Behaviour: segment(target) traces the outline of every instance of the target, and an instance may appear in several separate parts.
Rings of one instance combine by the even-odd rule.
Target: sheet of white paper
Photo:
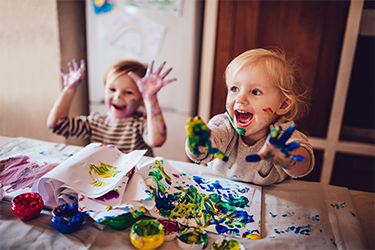
[[[133,54],[138,58],[141,58],[145,61],[150,61],[156,58],[159,53],[160,48],[165,35],[166,30],[165,26],[154,21],[144,18],[140,18],[136,16],[128,15],[121,12],[112,15],[112,21],[107,25],[106,32],[104,39],[107,43],[124,49]]]

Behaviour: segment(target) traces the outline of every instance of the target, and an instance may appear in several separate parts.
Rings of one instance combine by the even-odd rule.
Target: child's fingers
[[[85,71],[85,61],[83,60],[81,60],[80,65],[80,69],[83,71]]]
[[[169,80],[163,81],[162,87],[163,87],[168,84],[174,81],[177,81],[177,78],[174,78]]]
[[[270,143],[274,144],[277,143],[277,139],[279,135],[281,128],[280,126],[276,126],[271,132],[270,134],[270,138],[269,139]]]
[[[132,72],[128,72],[128,75],[137,83],[141,78],[136,74]]]
[[[285,131],[280,137],[279,141],[279,145],[285,145],[285,142],[289,139],[293,132],[294,132],[295,128],[294,124],[292,123]]]
[[[71,62],[69,62],[67,63],[69,70],[69,71],[73,71],[73,67]]]
[[[154,61],[153,59],[147,69],[145,77],[146,76],[148,76],[152,73],[153,69]]]
[[[65,78],[65,74],[66,75],[62,69],[60,69],[60,74],[62,78]]]
[[[172,71],[172,68],[168,69],[163,75],[161,75],[162,80],[163,79]]]
[[[76,60],[75,59],[71,60],[73,61],[73,67],[74,71],[77,71],[78,69],[78,64]]]
[[[157,70],[156,73],[157,75],[161,75],[160,74],[163,68],[166,63],[166,62],[165,60]]]
[[[300,155],[293,155],[292,154],[291,159],[296,161],[299,162],[305,161],[305,157],[304,157]]]
[[[299,147],[299,143],[297,142],[291,142],[291,143],[286,146],[286,147],[288,151],[292,151],[298,148]]]

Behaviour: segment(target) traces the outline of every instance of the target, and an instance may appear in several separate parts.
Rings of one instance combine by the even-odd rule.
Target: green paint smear
[[[161,234],[163,233],[163,229],[160,224],[156,223],[156,221],[154,220],[140,220],[132,227],[132,231],[138,235],[142,237],[144,237]]]
[[[234,240],[229,240],[223,239],[221,243],[216,243],[215,241],[212,245],[212,250],[240,250],[241,248],[239,242],[238,242]]]
[[[199,230],[193,230],[195,231],[188,232],[181,234],[178,238],[185,243],[189,244],[190,245],[206,243],[208,239],[208,235],[207,233],[203,233],[203,231]]]
[[[230,115],[228,110],[226,110],[226,113],[231,122],[231,124],[232,126],[239,135],[244,136],[246,132],[246,130],[242,128],[236,127],[234,127],[234,121],[232,117]]]

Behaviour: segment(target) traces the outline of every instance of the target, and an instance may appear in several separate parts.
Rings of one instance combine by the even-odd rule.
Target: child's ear
[[[281,116],[282,115],[286,114],[292,107],[294,103],[294,100],[291,99],[287,97],[285,97],[283,102],[282,102],[280,106],[276,112],[276,114]]]

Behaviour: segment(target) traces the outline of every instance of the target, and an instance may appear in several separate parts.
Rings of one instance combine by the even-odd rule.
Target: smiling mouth
[[[113,104],[112,106],[116,109],[116,110],[121,111],[126,109],[126,105],[122,106],[118,106]]]
[[[253,116],[253,114],[248,112],[237,110],[235,110],[235,115],[236,123],[238,124],[242,127],[249,125],[251,123]]]

